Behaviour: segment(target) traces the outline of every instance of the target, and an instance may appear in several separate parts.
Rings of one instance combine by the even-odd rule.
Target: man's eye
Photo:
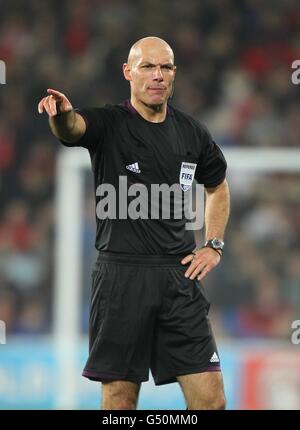
[[[141,67],[145,68],[150,68],[154,66],[151,65],[145,65]]]

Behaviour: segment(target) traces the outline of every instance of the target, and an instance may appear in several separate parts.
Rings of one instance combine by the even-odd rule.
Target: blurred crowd
[[[137,39],[149,35],[161,36],[173,47],[178,71],[172,104],[198,118],[207,125],[221,148],[238,146],[275,147],[297,147],[300,141],[300,87],[291,83],[291,63],[300,57],[300,10],[298,0],[185,0],[140,0],[68,0],[54,1],[15,0],[1,3],[0,26],[0,57],[7,65],[6,85],[0,85],[0,318],[6,322],[8,333],[23,334],[50,333],[52,326],[53,288],[53,246],[55,238],[54,198],[55,194],[56,160],[60,145],[49,133],[46,115],[38,115],[37,103],[46,93],[46,88],[55,88],[66,94],[75,106],[101,106],[107,103],[118,103],[129,96],[129,88],[121,73],[121,65],[126,59],[130,47]],[[219,333],[225,336],[286,337],[290,335],[290,324],[293,319],[300,319],[300,198],[299,174],[278,174],[274,173],[251,179],[245,189],[232,186],[232,212],[226,240],[226,249],[222,264],[211,274],[206,282],[212,302],[212,314]],[[84,230],[85,241],[93,246],[93,204],[87,204],[90,209]],[[83,315],[83,328],[87,326],[87,310]],[[89,291],[89,280],[84,291]]]

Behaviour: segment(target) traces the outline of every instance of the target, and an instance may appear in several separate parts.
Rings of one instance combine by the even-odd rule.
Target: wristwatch
[[[224,247],[224,241],[215,237],[215,238],[208,240],[205,242],[204,247],[209,247],[215,250],[219,255],[223,255],[222,254]]]

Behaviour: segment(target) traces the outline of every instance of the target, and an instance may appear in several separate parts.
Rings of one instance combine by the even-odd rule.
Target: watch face
[[[221,249],[224,247],[224,242],[216,238],[215,237],[212,241],[212,244],[214,248]]]

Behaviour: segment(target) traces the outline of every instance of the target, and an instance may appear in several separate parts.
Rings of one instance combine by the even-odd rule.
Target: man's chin
[[[161,111],[163,107],[166,102],[166,100],[160,98],[156,98],[158,99],[146,100],[148,101],[144,103],[147,107],[157,112]]]
[[[147,107],[156,112],[158,112],[162,111],[163,105],[163,103],[160,103],[156,104],[147,104]]]

